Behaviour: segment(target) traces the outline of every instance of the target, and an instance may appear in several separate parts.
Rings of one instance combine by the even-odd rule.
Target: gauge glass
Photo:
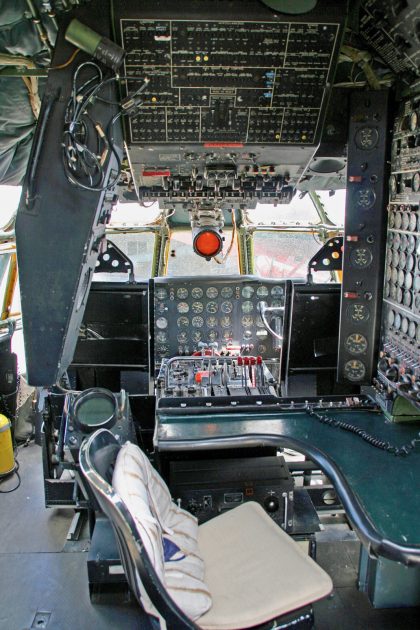
[[[392,327],[394,322],[395,316],[395,312],[392,310],[391,309],[388,313],[387,317],[387,321],[389,326]]]
[[[201,341],[202,337],[202,333],[200,331],[196,330],[192,332],[192,338],[193,342],[197,343]]]
[[[415,213],[413,211],[411,214],[410,212],[409,226],[409,230],[411,231],[415,231],[417,222],[417,217]]]
[[[183,344],[187,343],[188,339],[188,336],[187,332],[180,332],[177,336],[177,341],[182,344]]]
[[[417,112],[413,111],[414,112],[411,112],[409,119],[409,127],[410,131],[415,131],[417,126],[418,121],[418,117]]]
[[[395,216],[395,227],[396,229],[400,229],[401,228],[402,220],[402,216],[400,212],[397,212]]]
[[[396,330],[399,330],[401,326],[401,315],[398,313],[397,312],[395,318],[394,322],[394,326]]]
[[[209,313],[216,313],[218,310],[218,306],[217,302],[213,301],[211,301],[207,303],[206,307],[206,311]]]
[[[410,337],[410,338],[415,339],[416,335],[416,326],[415,322],[411,321],[410,322],[408,330],[408,333]]]
[[[227,314],[231,313],[233,309],[233,305],[231,301],[223,301],[221,305],[221,310],[222,312]]]
[[[244,301],[242,305],[242,311],[245,313],[250,313],[252,312],[254,307],[252,302],[250,301]]]
[[[167,341],[167,333],[163,331],[159,331],[156,335],[156,341],[159,343],[166,343]]]
[[[420,190],[420,172],[416,172],[413,177],[412,180],[412,191],[416,193]]]
[[[159,317],[156,321],[156,327],[162,330],[167,328],[168,324],[168,323],[167,319],[163,317]]]
[[[267,349],[265,345],[261,344],[258,347],[258,351],[260,354],[264,354],[265,353]]]
[[[243,334],[243,338],[244,340],[248,340],[251,339],[253,334],[251,330],[244,330]]]
[[[233,294],[233,289],[230,287],[223,287],[221,290],[221,295],[223,299],[231,298]]]
[[[266,297],[269,295],[269,291],[267,287],[265,286],[260,286],[259,288],[258,286],[257,293],[256,291],[258,297],[261,298]]]
[[[366,305],[359,303],[355,303],[348,306],[347,312],[349,319],[359,322],[366,321],[369,319],[370,313],[369,309]]]
[[[231,318],[228,316],[223,316],[220,321],[221,327],[224,328],[229,328],[231,325]]]
[[[283,287],[281,286],[275,285],[271,290],[271,296],[274,297],[282,297],[284,293]]]
[[[412,299],[412,297],[410,291],[408,291],[408,290],[404,292],[404,297],[403,302],[405,306],[410,307],[411,307]]]
[[[192,319],[192,326],[196,328],[200,328],[204,325],[204,321],[203,317],[199,316],[194,316]]]
[[[206,295],[209,299],[213,299],[217,298],[218,294],[218,289],[215,287],[209,287],[206,291]]]
[[[367,340],[365,336],[359,333],[352,333],[346,338],[345,343],[345,347],[348,352],[355,355],[364,353],[367,350],[368,344]]]
[[[408,331],[409,323],[407,318],[405,317],[403,317],[401,323],[401,330],[405,335]]]
[[[204,306],[202,302],[196,301],[194,303],[193,301],[191,308],[193,313],[198,314],[203,312],[204,308]]]
[[[232,340],[233,336],[233,331],[231,330],[225,330],[223,333],[223,338],[225,341],[229,341]]]
[[[169,349],[170,348],[166,345],[159,345],[157,348],[157,350],[158,354],[162,355],[166,355],[168,353]]]
[[[199,287],[195,287],[191,290],[191,294],[192,298],[198,300],[202,298],[203,294],[203,290]]]
[[[350,262],[352,266],[358,269],[364,269],[368,267],[372,263],[373,257],[372,251],[366,247],[357,247],[350,252]]]
[[[206,324],[208,328],[214,328],[217,326],[218,322],[217,318],[213,316],[211,316],[206,319]]]
[[[188,291],[185,287],[181,287],[177,290],[176,294],[177,298],[183,300],[185,300],[188,296]]]
[[[216,341],[218,338],[218,332],[215,330],[211,330],[208,334],[208,339],[212,342]]]
[[[183,316],[182,316],[177,319],[177,326],[180,328],[188,327],[189,325],[189,320],[187,317]]]
[[[344,374],[347,379],[353,382],[361,381],[365,376],[366,372],[366,368],[363,362],[357,359],[352,359],[354,360],[347,361],[344,366]]]
[[[187,313],[189,310],[189,306],[187,302],[181,302],[177,305],[177,309],[179,313]]]
[[[248,299],[252,297],[254,293],[254,289],[253,287],[248,285],[248,286],[243,287],[242,291],[241,293],[244,298]]]
[[[253,325],[254,321],[252,316],[243,316],[241,319],[242,326],[248,328],[246,327],[250,327]]]
[[[168,294],[167,293],[166,289],[162,288],[158,288],[155,292],[155,296],[160,300],[164,300],[166,299]]]
[[[402,216],[402,223],[401,225],[403,230],[407,230],[410,222],[410,217],[408,213],[406,212],[404,212]]]

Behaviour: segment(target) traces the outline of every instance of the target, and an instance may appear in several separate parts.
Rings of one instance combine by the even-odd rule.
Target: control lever
[[[268,307],[267,303],[263,301],[259,301],[257,305],[257,309],[261,316],[262,321],[265,328],[273,337],[282,342],[283,342],[283,336],[271,328],[268,322],[266,317],[266,313],[273,313],[278,315],[283,314],[285,309],[284,306],[274,306]]]

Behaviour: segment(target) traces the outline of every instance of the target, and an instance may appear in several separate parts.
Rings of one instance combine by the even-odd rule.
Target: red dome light
[[[200,255],[206,258],[210,258],[215,256],[219,253],[222,248],[223,243],[221,237],[215,231],[209,230],[204,230],[199,232],[195,238],[193,243],[195,252]]]

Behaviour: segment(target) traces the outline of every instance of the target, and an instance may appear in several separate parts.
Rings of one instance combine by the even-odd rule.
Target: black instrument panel
[[[151,283],[151,289],[153,308],[154,348],[155,362],[159,364],[164,357],[188,355],[203,349],[207,346],[223,353],[229,352],[258,355],[264,358],[273,358],[279,355],[279,342],[265,328],[258,310],[258,303],[263,302],[270,307],[279,307],[279,312],[270,312],[268,316],[269,323],[281,335],[290,292],[290,281],[284,281],[261,278],[253,276],[226,276],[214,277],[203,277],[156,278]]]

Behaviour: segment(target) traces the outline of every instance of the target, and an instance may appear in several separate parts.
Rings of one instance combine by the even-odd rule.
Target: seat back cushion
[[[210,609],[212,602],[210,592],[204,581],[205,567],[197,544],[198,532],[197,519],[173,503],[168,487],[142,451],[134,444],[127,442],[121,449],[117,457],[113,479],[113,487],[126,504],[133,517],[148,554],[161,580],[176,603],[191,619],[196,620]]]

